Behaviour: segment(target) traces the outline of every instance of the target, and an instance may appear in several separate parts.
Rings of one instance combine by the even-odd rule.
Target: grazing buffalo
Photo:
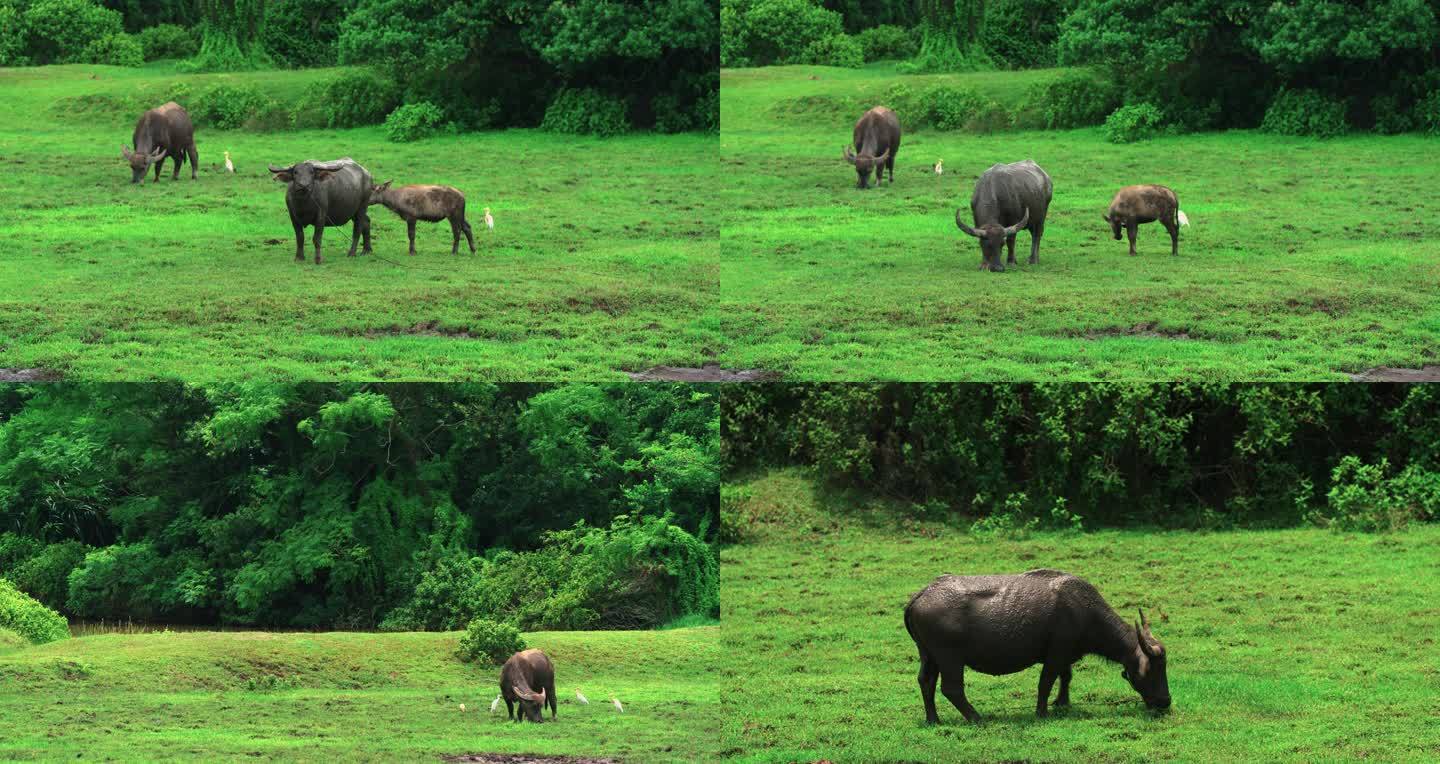
[[[286,167],[268,166],[276,179],[287,183],[286,202],[296,238],[296,261],[304,261],[304,227],[314,226],[313,240],[315,252],[314,262],[320,265],[322,236],[325,227],[354,223],[352,242],[347,256],[355,256],[357,243],[363,235],[365,255],[371,253],[370,222],[367,212],[370,191],[373,185],[370,173],[349,157],[326,162],[309,160]]]
[[[1134,185],[1122,188],[1116,194],[1103,218],[1110,225],[1115,240],[1120,241],[1122,227],[1128,232],[1130,256],[1136,256],[1135,242],[1138,225],[1158,221],[1165,227],[1172,240],[1172,256],[1178,255],[1178,235],[1180,226],[1188,224],[1188,219],[1179,208],[1178,198],[1171,188],[1159,185]]]
[[[876,171],[876,186],[884,180],[885,169],[889,169],[890,181],[893,185],[893,168],[901,137],[901,128],[897,117],[891,109],[879,105],[869,110],[857,121],[853,135],[853,146],[844,147],[843,154],[846,161],[854,165],[858,176],[857,188],[866,189],[872,169]]]
[[[437,222],[448,219],[452,229],[452,255],[458,254],[458,247],[461,234],[465,236],[472,254],[476,251],[471,227],[465,218],[465,199],[462,193],[453,187],[438,185],[409,185],[391,189],[391,180],[371,188],[368,205],[380,204],[394,212],[406,221],[409,239],[409,255],[416,255],[415,242],[416,221]]]
[[[500,681],[501,694],[506,703],[509,716],[517,722],[527,719],[532,722],[541,722],[544,708],[548,705],[552,714],[552,721],[556,716],[556,697],[553,663],[540,649],[528,649],[514,654],[503,664]],[[515,707],[517,702],[521,711],[517,715]]]
[[[1054,570],[1040,569],[1018,575],[942,576],[913,597],[904,612],[904,624],[919,650],[920,666],[918,678],[928,724],[939,722],[934,697],[938,678],[943,680],[942,693],[969,721],[978,722],[981,718],[964,694],[964,672],[966,668],[992,675],[1012,674],[1041,663],[1036,714],[1046,716],[1048,695],[1057,677],[1061,683],[1055,706],[1068,706],[1072,664],[1091,653],[1123,665],[1122,676],[1152,710],[1165,710],[1171,705],[1166,675],[1166,655],[1162,644],[1152,636],[1142,610],[1138,624],[1128,625],[1086,580]]]
[[[155,181],[159,180],[164,161],[168,157],[174,161],[172,180],[178,180],[180,169],[187,156],[191,165],[192,179],[196,179],[196,169],[198,165],[198,154],[194,140],[194,129],[185,109],[173,101],[145,112],[136,124],[132,138],[133,148],[122,146],[122,157],[130,164],[132,171],[132,183],[142,184],[149,168],[153,164],[155,171]]]
[[[1008,263],[1015,264],[1015,238],[1018,231],[1028,229],[1031,234],[1030,264],[1038,264],[1038,253],[1046,216],[1053,192],[1053,184],[1047,173],[1030,159],[1011,164],[996,164],[983,173],[977,182],[972,196],[971,207],[974,223],[973,229],[962,221],[962,209],[957,209],[955,219],[957,227],[965,233],[979,239],[982,253],[981,270],[1005,271],[1000,256],[1002,245],[1008,245]]]

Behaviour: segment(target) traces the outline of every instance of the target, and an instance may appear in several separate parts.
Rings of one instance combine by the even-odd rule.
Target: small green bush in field
[[[382,123],[400,103],[400,92],[395,83],[369,70],[358,70],[335,77],[317,85],[305,99],[321,112],[323,125],[327,127],[352,127]]]
[[[937,84],[926,88],[919,95],[922,122],[940,130],[959,130],[964,128],[969,120],[985,106],[987,100],[971,89]]]
[[[1032,86],[1027,92],[1025,99],[1027,111],[1034,111],[1038,114],[1039,127],[1046,129],[1065,129],[1098,125],[1120,105],[1120,93],[1114,84],[1085,73],[1073,73],[1053,81]]]
[[[1302,89],[1298,90],[1283,90],[1276,96],[1267,109],[1261,124],[1261,131],[1284,135],[1332,137],[1344,134],[1349,129],[1346,120],[1346,107],[1344,101],[1315,90]]]
[[[268,105],[270,100],[253,86],[218,83],[200,92],[193,100],[193,105],[188,110],[193,120],[198,124],[219,129],[236,129],[242,127],[248,119]]]
[[[83,562],[89,548],[75,540],[45,546],[40,552],[11,568],[7,575],[15,585],[47,606],[58,610],[65,606],[68,595],[68,579],[71,572]]]
[[[17,633],[33,644],[41,644],[65,639],[70,636],[68,623],[64,617],[18,589],[14,584],[5,579],[0,579],[0,628],[8,629]]]
[[[134,36],[121,32],[97,39],[89,43],[81,54],[81,59],[88,63],[103,64],[116,66],[137,67],[144,63],[144,51],[142,45]]]
[[[1149,103],[1140,103],[1124,106],[1114,111],[1105,121],[1104,130],[1107,140],[1118,144],[1131,143],[1153,137],[1159,133],[1164,123],[1164,115],[1157,107]]]
[[[165,59],[183,59],[193,56],[199,49],[199,39],[189,30],[176,24],[161,24],[140,30],[137,36],[142,47],[145,61]]]
[[[854,37],[860,45],[866,62],[886,60],[906,60],[918,54],[916,40],[907,29],[894,25],[880,25],[860,32]]]
[[[1344,530],[1367,531],[1385,531],[1402,529],[1412,521],[1422,521],[1440,517],[1440,473],[1430,472],[1412,464],[1394,478],[1389,476],[1390,464],[1383,456],[1376,464],[1368,464],[1352,455],[1345,456],[1333,470],[1325,508],[1311,513],[1309,520],[1317,524]]]
[[[1415,122],[1418,129],[1432,136],[1440,135],[1440,90],[1431,93],[1417,104],[1415,110]]]
[[[594,89],[566,89],[559,91],[548,106],[541,124],[541,129],[552,132],[574,134],[588,134],[602,136],[612,136],[622,134],[630,130],[625,102]]]
[[[393,142],[410,142],[432,136],[445,125],[445,117],[440,108],[429,102],[422,102],[404,105],[394,110],[385,120],[384,129],[387,139]]]
[[[482,659],[494,665],[500,665],[513,654],[526,649],[526,644],[518,629],[509,624],[482,618],[476,618],[470,622],[460,640],[457,656],[464,662],[473,662]]]
[[[797,63],[850,68],[858,68],[865,63],[864,53],[859,42],[843,32],[813,41],[804,48],[797,59]]]

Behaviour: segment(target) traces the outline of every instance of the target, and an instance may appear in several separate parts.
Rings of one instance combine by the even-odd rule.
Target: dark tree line
[[[718,404],[708,392],[686,386],[579,386],[452,384],[186,386],[177,384],[54,385],[0,387],[0,574],[70,616],[309,626],[374,626],[391,610],[408,602],[422,576],[441,565],[504,552],[511,568],[545,564],[562,579],[571,559],[605,547],[609,567],[590,567],[595,598],[618,570],[651,577],[645,544],[658,560],[676,549],[664,586],[679,590],[695,585],[682,565],[714,565],[704,541],[713,540],[718,502]],[[510,592],[489,592],[489,601],[513,604]],[[668,595],[656,585],[647,593],[660,602]]]
[[[723,461],[732,475],[760,467],[805,464],[830,483],[912,502],[919,513],[976,517],[1010,511],[1048,521],[1057,506],[1093,525],[1155,524],[1184,527],[1289,525],[1311,521],[1357,527],[1388,527],[1412,519],[1440,519],[1440,387],[1344,384],[1314,385],[921,384],[781,385],[727,387],[723,394]]]

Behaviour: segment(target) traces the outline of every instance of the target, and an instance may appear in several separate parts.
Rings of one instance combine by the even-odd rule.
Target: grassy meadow
[[[392,379],[603,380],[659,364],[698,367],[723,345],[711,312],[717,298],[718,236],[714,212],[715,136],[641,134],[606,140],[515,130],[445,136],[402,145],[387,141],[380,128],[256,132],[197,129],[200,179],[171,182],[168,162],[159,184],[132,185],[121,154],[140,111],[113,103],[185,83],[196,93],[213,82],[250,83],[282,102],[299,103],[309,87],[336,70],[270,71],[229,75],[190,75],[162,62],[137,69],[79,65],[0,70],[0,92],[8,112],[0,124],[0,162],[11,197],[0,223],[0,369],[40,369],[44,376],[106,380],[181,377],[190,382],[250,378],[387,380]],[[326,229],[323,265],[315,267],[306,230],[307,262],[297,263],[282,185],[272,180],[265,165],[343,156],[359,160],[378,182],[450,184],[464,191],[479,254],[451,257],[449,224],[419,224],[416,257],[408,258],[405,222],[380,206],[371,209],[375,257],[346,258],[351,227]],[[230,150],[237,173],[224,174],[222,151]],[[496,229],[483,227],[484,207],[491,207]]]
[[[127,758],[150,760],[236,760],[250,756],[304,760],[359,761],[434,760],[441,756],[486,753],[519,753],[617,757],[629,761],[691,761],[714,758],[718,731],[718,689],[713,668],[718,664],[719,626],[703,626],[644,632],[555,632],[526,634],[529,646],[542,648],[555,660],[559,708],[556,723],[516,724],[506,720],[504,703],[492,715],[488,707],[497,694],[498,668],[461,663],[453,657],[459,634],[200,632],[88,636],[40,646],[0,650],[0,760]],[[576,688],[591,700],[585,707],[576,702]],[[623,715],[609,703],[612,695],[622,700]]]
[[[1429,526],[1393,534],[1347,535],[1312,529],[1199,533],[1105,531],[1074,535],[1042,533],[1023,539],[980,539],[954,527],[904,520],[883,503],[847,500],[818,489],[805,472],[786,470],[756,476],[739,485],[737,512],[751,530],[749,540],[722,553],[725,618],[722,642],[735,677],[723,690],[725,756],[746,762],[1099,761],[1432,761],[1440,743],[1440,672],[1434,636],[1440,629],[1440,528]],[[1120,676],[1120,667],[1091,656],[1075,666],[1071,707],[1042,720],[1033,716],[1039,667],[1002,678],[966,671],[966,693],[985,721],[973,727],[938,693],[939,726],[926,727],[918,686],[916,650],[901,621],[908,598],[940,574],[1014,572],[1051,566],[1089,579],[1118,611],[1132,619],[1141,606],[1168,652],[1168,680],[1175,705],[1167,715],[1152,716]]]
[[[1031,85],[1062,74],[1061,70],[906,76],[881,63],[859,70],[796,66],[722,71],[720,307],[728,345],[720,360],[728,367],[762,368],[792,379],[1012,380],[1328,380],[1380,366],[1415,367],[1435,363],[1440,324],[1440,190],[1427,180],[1440,172],[1440,141],[1422,136],[1355,136],[1326,140],[1279,137],[1248,131],[1164,137],[1125,146],[1107,143],[1100,128],[992,133],[907,131],[897,156],[894,185],[860,192],[854,170],[840,157],[864,104],[875,105],[889,85],[903,82],[916,92],[937,81],[968,87],[1013,107]],[[1029,233],[1017,237],[1017,265],[1002,273],[979,272],[979,246],[953,224],[957,207],[968,211],[974,181],[989,165],[1033,158],[1053,177],[1055,191],[1037,266],[1028,266]],[[1182,230],[1179,257],[1170,257],[1168,237],[1158,223],[1141,226],[1133,259],[1100,218],[1118,187],[1156,182],[1175,189],[1192,225]],[[943,158],[944,176],[931,170]]]

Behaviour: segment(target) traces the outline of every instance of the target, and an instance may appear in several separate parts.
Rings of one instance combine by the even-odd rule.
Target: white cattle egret
[[[492,714],[496,712],[496,710],[502,699],[502,696],[498,695],[492,702],[490,706],[490,711]]]
[[[942,167],[943,159],[940,159],[935,163],[934,168],[934,173],[937,175],[942,175],[943,171]]]
[[[576,697],[579,702],[583,705],[588,705],[588,700],[577,688],[576,693]]]
[[[224,164],[227,172],[234,173],[234,167],[230,157],[230,152],[225,151],[223,152],[225,160]]]
[[[618,698],[612,698],[612,702],[614,706],[619,712],[623,713],[624,711],[623,707],[621,703]]]
[[[494,220],[491,214],[489,206],[484,209],[484,220],[487,227],[492,230],[494,229]]]
[[[464,713],[466,710],[465,704],[461,703],[460,705],[459,703],[459,709],[461,713]]]
[[[1178,221],[1180,226],[1188,226],[1189,224],[1188,218],[1183,211],[1177,211]]]

